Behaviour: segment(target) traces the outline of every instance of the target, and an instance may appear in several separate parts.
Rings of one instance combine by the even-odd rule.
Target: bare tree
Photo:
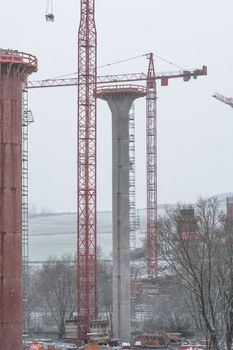
[[[109,319],[110,323],[110,328],[112,331],[112,313],[113,311],[112,306],[113,308],[112,301],[112,265],[110,261],[106,260],[101,260],[99,255],[97,270],[97,281],[98,279],[97,288],[98,310],[98,317],[100,318]]]
[[[219,246],[219,252],[217,268],[217,274],[219,286],[221,311],[222,311],[224,319],[225,331],[225,341],[227,350],[231,350],[233,341],[233,221],[227,219],[223,221],[224,229],[224,233],[221,240],[221,244]]]
[[[176,281],[186,289],[187,295],[193,303],[195,315],[200,315],[205,326],[210,341],[209,345],[212,349],[217,350],[219,346],[221,330],[221,310],[219,301],[220,297],[220,287],[217,275],[218,265],[216,262],[219,255],[219,246],[223,235],[219,221],[219,206],[216,199],[212,198],[206,200],[200,199],[197,203],[195,209],[196,209],[197,223],[195,232],[191,229],[187,228],[186,232],[179,230],[179,218],[181,214],[181,206],[178,205],[175,209],[167,213],[166,217],[160,220],[159,226],[160,246],[160,252],[176,276]]]
[[[185,293],[181,285],[176,284],[169,278],[161,278],[159,282],[160,286],[160,293],[155,295],[144,296],[143,307],[146,311],[144,323],[144,330],[148,332],[153,332],[156,330],[164,329],[167,332],[178,332],[184,335],[190,335],[195,329],[192,318],[190,314],[189,309],[186,303]]]
[[[65,333],[65,320],[71,318],[73,313],[76,308],[76,281],[75,264],[71,261],[71,257],[64,257],[58,260],[54,257],[49,259],[49,261],[43,264],[41,268],[37,273],[31,288],[37,294],[36,298],[40,300],[44,309],[47,307],[52,318],[55,323],[58,330],[58,336],[63,337]]]

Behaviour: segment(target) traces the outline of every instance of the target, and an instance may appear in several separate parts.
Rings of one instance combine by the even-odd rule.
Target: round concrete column
[[[37,70],[37,61],[35,57],[30,55],[11,50],[6,50],[0,49],[0,273],[0,346],[1,350],[21,350],[23,346],[22,335],[23,331],[22,282],[22,84],[29,74]]]
[[[130,311],[130,263],[129,259],[130,255],[129,236],[129,111],[134,100],[147,94],[144,87],[138,86],[117,86],[115,87],[105,87],[98,90],[97,97],[106,100],[112,113],[112,204],[113,226],[113,329],[114,337],[120,338],[124,340],[130,340],[131,336]]]

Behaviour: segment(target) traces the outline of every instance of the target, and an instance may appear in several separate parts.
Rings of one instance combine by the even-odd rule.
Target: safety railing
[[[33,55],[22,52],[18,52],[17,50],[10,50],[0,49],[0,63],[13,64],[24,64],[28,66],[35,67],[33,68],[37,69],[37,58]]]

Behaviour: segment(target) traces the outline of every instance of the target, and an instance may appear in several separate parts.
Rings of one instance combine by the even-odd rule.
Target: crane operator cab
[[[54,22],[53,6],[52,0],[47,0],[46,12],[45,16],[46,22]]]

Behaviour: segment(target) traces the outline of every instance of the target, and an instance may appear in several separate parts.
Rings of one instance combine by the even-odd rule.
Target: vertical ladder
[[[22,96],[22,241],[23,263],[23,299],[24,321],[24,340],[28,339],[29,333],[29,323],[30,319],[29,310],[29,256],[28,233],[28,125],[34,121],[33,119],[32,112],[28,108],[28,92],[27,88],[23,87]]]

